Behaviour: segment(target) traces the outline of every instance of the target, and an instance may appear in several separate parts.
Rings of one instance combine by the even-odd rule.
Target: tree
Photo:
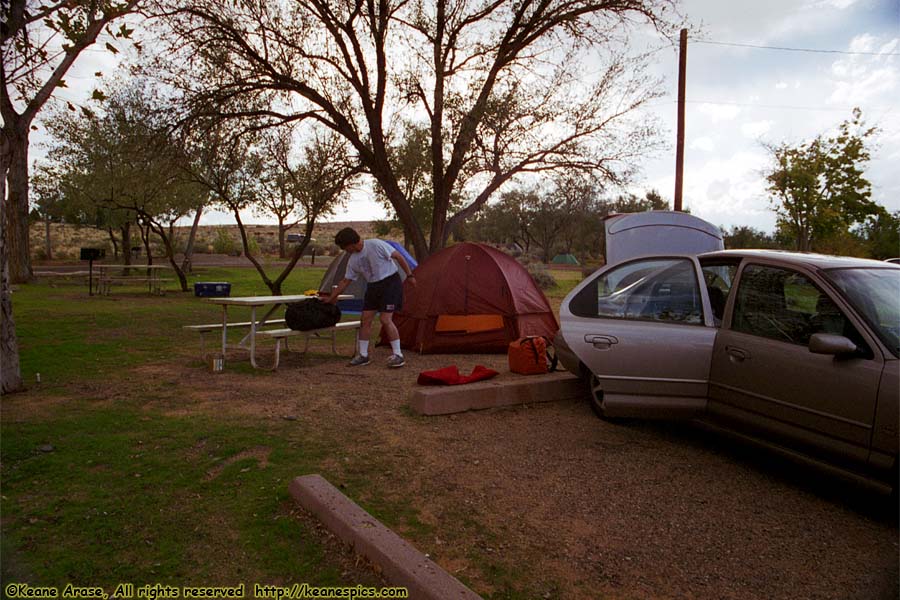
[[[859,233],[866,243],[869,257],[877,259],[897,258],[900,254],[900,211],[892,213],[882,209],[875,215],[868,218],[860,228]]]
[[[12,307],[7,278],[13,283],[25,282],[33,278],[29,247],[28,151],[30,134],[34,120],[57,88],[66,86],[64,77],[83,50],[92,45],[107,25],[133,11],[141,0],[71,0],[45,4],[30,0],[8,0],[3,3],[4,17],[0,30],[0,46],[3,55],[0,64],[0,113],[3,122],[0,137],[0,208],[3,212],[3,242],[0,246],[0,270],[4,275],[0,290],[0,310],[4,316],[0,340],[3,350],[4,366],[0,375],[3,392],[19,391],[22,387]],[[131,31],[124,24],[113,36],[119,38],[130,38]]]
[[[332,213],[344,200],[351,183],[360,170],[359,166],[349,155],[345,142],[333,133],[314,132],[311,140],[303,151],[303,160],[294,166],[287,158],[293,154],[290,148],[284,149],[283,162],[274,166],[268,161],[275,160],[261,144],[261,138],[249,132],[241,132],[229,127],[227,121],[194,121],[192,154],[195,158],[190,167],[193,180],[208,189],[215,201],[232,213],[238,226],[244,253],[274,295],[281,295],[283,283],[301,257],[311,238],[317,220]],[[283,180],[278,181],[305,223],[305,233],[303,241],[295,247],[288,263],[275,279],[270,278],[254,253],[240,211],[258,206],[258,199],[279,192],[265,188],[273,182],[265,175],[277,167],[282,169]]]
[[[196,109],[228,117],[261,117],[274,122],[312,119],[344,137],[391,203],[419,258],[443,247],[453,229],[479,210],[496,191],[518,174],[570,169],[594,172],[609,181],[622,182],[631,175],[634,158],[655,144],[653,124],[629,118],[633,110],[659,94],[660,87],[644,74],[645,57],[626,58],[619,50],[634,22],[648,22],[665,32],[672,0],[573,0],[566,2],[435,0],[431,2],[322,0],[236,2],[222,3],[217,0],[187,0],[168,14],[173,34],[170,69],[183,64],[178,85],[192,90]],[[391,156],[391,144],[406,116],[428,131],[431,169],[429,180],[433,202],[430,232],[418,221]],[[449,214],[454,193],[465,200],[456,214]],[[264,107],[246,108],[247,97],[259,100]],[[583,69],[584,59],[596,68]]]
[[[657,190],[648,190],[643,199],[632,193],[618,195],[615,199],[606,202],[606,210],[607,214],[620,213],[627,213],[642,212],[656,210],[669,210],[669,203],[661,196]]]
[[[64,198],[60,191],[58,183],[59,177],[48,165],[39,165],[31,178],[31,186],[34,196],[32,215],[32,221],[43,221],[45,232],[44,258],[52,261],[53,255],[51,232],[51,224],[62,222],[65,210]]]
[[[292,181],[288,172],[291,159],[290,153],[292,144],[290,137],[291,129],[286,126],[270,132],[264,139],[266,154],[275,168],[267,170],[264,175],[267,179],[267,184],[262,188],[262,193],[254,207],[254,211],[259,215],[270,214],[276,216],[279,253],[279,258],[286,258],[286,235],[287,231],[298,225],[299,221],[294,217],[298,207],[296,198],[292,192]]]
[[[562,210],[566,213],[559,234],[559,249],[566,254],[594,254],[594,245],[591,241],[597,239],[597,233],[602,227],[602,220],[597,218],[602,210],[598,205],[597,199],[599,192],[597,183],[587,178],[568,175],[557,179],[553,193],[558,198]]]
[[[866,128],[860,109],[854,109],[851,118],[840,124],[836,134],[830,137],[820,135],[810,141],[794,146],[783,144],[769,147],[774,163],[766,178],[773,208],[777,215],[777,227],[784,237],[792,241],[798,251],[809,251],[825,244],[829,237],[846,237],[852,228],[878,212],[878,207],[871,199],[871,184],[863,175],[863,167],[870,157],[867,143],[877,132],[877,128]]]
[[[143,82],[137,81],[115,89],[103,105],[103,113],[98,115],[90,111],[60,115],[47,123],[56,140],[48,155],[54,161],[71,196],[81,198],[84,205],[100,214],[107,212],[127,215],[126,224],[136,220],[147,251],[148,264],[153,263],[149,245],[151,232],[160,238],[183,291],[188,289],[185,274],[175,260],[174,237],[174,223],[194,209],[205,192],[186,177],[187,156],[171,134],[171,125],[167,120],[169,111],[162,109],[164,101],[153,93]],[[126,264],[130,264],[130,225],[124,225],[122,240]]]
[[[7,222],[9,229],[6,250],[8,254],[11,281],[16,284],[32,278],[28,239],[28,157],[29,137],[35,118],[58,87],[66,87],[64,77],[83,50],[94,44],[100,34],[110,23],[132,12],[141,0],[75,0],[45,4],[24,0],[10,0],[7,19],[0,35],[3,57],[0,75],[3,91],[0,109],[3,119],[0,168],[8,181]],[[124,25],[110,33],[116,38],[129,38],[132,31]]]
[[[426,231],[431,229],[434,209],[434,197],[430,179],[433,170],[430,146],[430,134],[427,128],[411,123],[406,123],[402,131],[402,136],[398,143],[389,147],[389,158],[391,166],[395,173],[402,192],[409,201],[414,220]],[[376,186],[376,193],[379,200],[392,215],[388,228],[399,227],[404,231],[404,245],[410,247],[413,234],[399,218],[383,188]],[[462,205],[462,200],[458,192],[451,197],[450,210],[457,211]]]
[[[778,248],[779,244],[773,237],[765,232],[749,226],[732,226],[731,230],[725,230],[723,226],[719,228],[724,232],[724,244],[727,249],[764,248]]]
[[[604,241],[603,218],[612,213],[637,212],[668,209],[668,203],[654,190],[648,191],[643,199],[633,194],[621,194],[613,200],[600,199],[597,181],[569,173],[555,178],[550,188],[514,189],[503,193],[499,202],[489,206],[479,214],[468,230],[473,239],[498,243],[518,243],[528,254],[533,246],[541,248],[541,259],[547,263],[557,251],[596,257],[603,253]]]

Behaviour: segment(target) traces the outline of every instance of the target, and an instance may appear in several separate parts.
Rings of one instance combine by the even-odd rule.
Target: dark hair
[[[358,243],[361,239],[359,235],[354,229],[347,227],[338,232],[335,237],[335,244],[342,249],[343,249],[350,245]]]

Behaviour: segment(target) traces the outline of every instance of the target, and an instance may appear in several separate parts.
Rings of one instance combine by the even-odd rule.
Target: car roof
[[[788,263],[824,269],[845,268],[894,268],[893,264],[882,261],[861,258],[775,250],[755,249],[739,249],[718,251],[699,254],[697,258],[761,258],[782,261]]]

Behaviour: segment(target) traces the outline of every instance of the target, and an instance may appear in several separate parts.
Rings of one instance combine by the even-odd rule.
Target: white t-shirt
[[[360,276],[369,283],[379,281],[391,276],[399,271],[399,268],[391,256],[395,249],[387,243],[378,239],[365,239],[363,243],[363,248],[360,252],[351,254],[347,266],[345,275],[347,279],[355,281]]]

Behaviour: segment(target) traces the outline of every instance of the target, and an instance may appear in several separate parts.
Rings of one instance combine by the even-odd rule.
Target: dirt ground
[[[357,451],[334,457],[334,473],[351,473],[359,456],[375,454],[389,466],[374,476],[400,499],[410,503],[435,534],[411,541],[481,594],[497,592],[510,577],[528,586],[525,598],[792,598],[877,599],[898,597],[898,534],[896,516],[881,493],[798,467],[685,424],[630,422],[612,424],[595,419],[586,402],[564,401],[438,417],[419,417],[408,411],[408,399],[419,371],[455,364],[466,374],[477,363],[496,369],[504,379],[519,377],[507,372],[505,356],[423,356],[407,353],[407,367],[391,371],[381,364],[390,352],[378,347],[369,366],[350,369],[345,359],[321,354],[304,357],[290,355],[276,374],[256,376],[236,371],[232,362],[223,374],[213,374],[193,363],[142,366],[143,381],[157,381],[161,391],[157,409],[176,414],[233,414],[296,421],[318,428],[343,431],[360,442]]]

